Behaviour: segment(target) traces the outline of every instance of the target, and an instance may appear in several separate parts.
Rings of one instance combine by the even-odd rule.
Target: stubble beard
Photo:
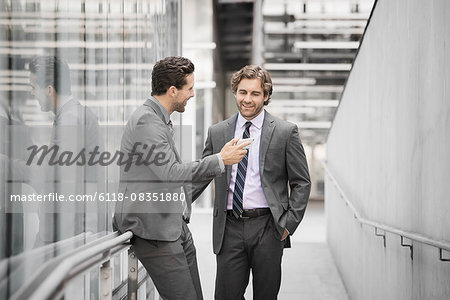
[[[249,119],[253,119],[254,118],[260,114],[264,106],[264,105],[260,107],[255,107],[255,110],[253,112],[247,111],[247,113],[244,113],[245,111],[240,103],[239,105],[238,103],[238,109],[242,116]]]
[[[187,104],[187,100],[184,101],[180,103],[176,103],[173,109],[173,110],[181,113],[185,111],[185,108]]]

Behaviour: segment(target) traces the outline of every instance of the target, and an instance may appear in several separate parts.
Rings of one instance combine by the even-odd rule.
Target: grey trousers
[[[178,240],[171,242],[164,241],[148,240],[135,236],[131,241],[133,249],[137,257],[146,269],[153,281],[161,297],[166,300],[199,300],[203,299],[196,257],[196,252],[191,233],[184,221],[182,233]]]
[[[281,280],[281,263],[284,246],[284,242],[280,240],[276,231],[272,215],[270,214],[248,219],[237,219],[233,216],[227,216],[223,245],[217,257],[217,268],[215,298],[217,300],[240,300],[245,299],[244,294],[248,284],[250,270],[252,270],[253,284],[253,295],[255,300],[272,300],[276,299],[280,288]]]

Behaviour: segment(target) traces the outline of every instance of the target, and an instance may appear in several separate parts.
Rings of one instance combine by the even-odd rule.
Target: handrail
[[[112,248],[119,246],[128,241],[133,237],[133,233],[128,231],[120,235],[116,232],[109,235],[110,239],[106,239],[100,243],[94,241],[90,247],[89,244],[85,245],[83,249],[65,258],[61,261],[32,293],[28,299],[36,300],[47,299],[51,298],[52,296],[66,279],[69,274],[76,266],[97,255],[111,252]]]
[[[336,187],[349,208],[352,210],[354,217],[359,223],[371,226],[375,228],[375,234],[379,235],[377,230],[380,229],[386,232],[389,232],[397,235],[401,237],[402,246],[408,246],[412,251],[412,245],[407,245],[403,244],[403,238],[404,238],[432,246],[439,249],[439,259],[442,261],[450,261],[447,259],[442,258],[442,250],[450,251],[450,243],[443,241],[438,241],[423,235],[410,232],[403,230],[387,225],[376,222],[362,217],[353,204],[349,199],[333,175],[328,167],[326,162],[322,160],[322,164],[327,174],[332,181]],[[385,235],[380,235],[383,236],[385,239]]]
[[[128,256],[131,252],[134,254],[130,248],[131,244],[127,243],[123,243],[106,251],[101,254],[95,255],[84,261],[69,271],[59,286],[61,287],[52,294],[52,299],[65,299],[65,293],[64,286],[73,279],[82,274],[85,273],[92,268],[98,266],[100,271],[99,278],[100,284],[99,299],[103,300],[108,299],[113,299],[115,294],[114,295],[112,283],[112,267],[111,258],[117,254],[123,252],[128,248]],[[130,282],[129,277],[128,280],[122,282],[127,286]]]
[[[56,242],[52,244],[45,245],[40,247],[28,250],[0,261],[0,274],[4,274],[8,277],[10,272],[5,269],[10,268],[14,271],[14,269],[19,267],[27,258],[32,257],[35,259],[40,256],[46,255],[49,250],[54,250],[55,248],[62,249],[65,247],[75,244],[83,242],[92,233],[83,232],[73,237],[69,238]],[[0,275],[0,280],[4,279]]]
[[[11,296],[10,300],[28,299],[30,295],[34,292],[37,286],[39,286],[42,281],[42,279],[52,272],[61,262],[79,252],[83,251],[88,248],[103,243],[112,239],[118,236],[118,232],[115,232],[110,234],[99,237],[87,243],[75,248],[70,249],[70,250],[66,248],[66,252],[65,250],[57,246],[73,241],[73,237],[44,246],[38,248],[29,252],[31,255],[42,249],[58,247],[58,250],[62,250],[61,254],[52,258],[53,259],[48,260],[38,268],[18,290]],[[94,238],[100,234],[101,236],[102,232],[96,234],[85,236],[90,238]],[[16,257],[13,257],[12,260],[16,260]],[[20,255],[18,255],[18,259],[20,259]]]
[[[84,232],[75,236],[25,251],[19,254],[4,259],[0,261],[0,286],[9,282],[18,281],[22,282],[21,286],[17,289],[12,291],[12,295],[25,295],[27,289],[32,291],[36,283],[41,281],[42,274],[49,273],[47,270],[52,270],[56,264],[64,259],[73,252],[74,248],[81,249],[86,245],[86,240],[91,245],[94,241],[98,243],[103,241],[105,237],[105,232],[99,232],[95,233],[89,232]],[[30,275],[23,279],[23,274],[28,274],[26,270],[34,270]],[[62,253],[50,259],[47,257],[55,255],[55,253]],[[19,298],[12,296],[11,300]],[[24,296],[20,298],[25,298]]]

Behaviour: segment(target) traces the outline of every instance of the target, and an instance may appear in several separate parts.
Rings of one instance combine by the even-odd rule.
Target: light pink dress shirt
[[[243,209],[268,208],[268,203],[262,189],[260,174],[260,147],[262,127],[264,122],[265,110],[263,110],[258,116],[251,120],[252,124],[250,128],[250,137],[255,138],[255,139],[251,145],[248,156],[248,162],[243,195]],[[228,195],[228,202],[227,209],[232,211],[233,195],[238,164],[233,164],[232,169]],[[245,129],[245,124],[247,121],[239,112],[237,122],[234,134],[234,138],[241,138]]]

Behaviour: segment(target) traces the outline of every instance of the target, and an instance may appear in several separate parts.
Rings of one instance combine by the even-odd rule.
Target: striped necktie
[[[233,213],[237,219],[242,214],[243,210],[243,194],[247,169],[248,161],[248,150],[247,153],[241,161],[239,162],[236,176],[233,197]],[[245,124],[245,130],[242,137],[244,139],[250,137],[250,133],[249,129],[252,124],[249,120]]]

